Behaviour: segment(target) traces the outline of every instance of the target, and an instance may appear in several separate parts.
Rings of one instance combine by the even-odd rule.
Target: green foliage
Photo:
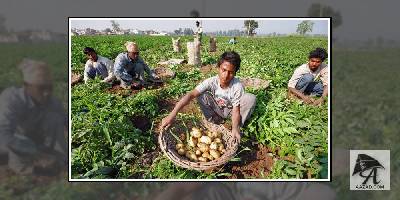
[[[203,65],[214,65],[223,51],[234,50],[241,54],[242,63],[241,68],[237,75],[241,77],[253,77],[271,80],[270,86],[267,91],[260,91],[247,88],[248,91],[257,95],[257,105],[251,119],[243,130],[245,134],[244,140],[255,140],[265,145],[279,149],[278,154],[273,156],[279,158],[273,168],[273,172],[268,176],[261,172],[259,177],[278,178],[309,178],[321,178],[326,171],[326,163],[320,160],[327,155],[328,117],[327,103],[321,107],[308,106],[296,101],[290,101],[286,99],[287,83],[295,68],[307,62],[307,56],[309,51],[318,47],[327,48],[327,38],[288,37],[280,38],[238,38],[238,44],[229,46],[227,37],[218,37],[218,52],[214,54],[208,54],[209,43],[202,44],[201,57]],[[72,170],[75,177],[82,178],[105,178],[110,177],[121,178],[136,175],[146,178],[216,178],[223,177],[231,173],[222,169],[213,174],[208,174],[182,169],[176,166],[164,156],[157,157],[150,166],[144,166],[136,162],[144,152],[151,152],[157,145],[150,135],[152,131],[142,133],[133,127],[129,119],[133,116],[145,116],[153,122],[158,121],[168,113],[159,113],[158,100],[163,99],[177,99],[193,89],[202,80],[216,74],[214,72],[202,73],[200,69],[189,65],[171,65],[170,68],[176,72],[176,78],[167,81],[161,90],[144,90],[134,95],[125,97],[105,91],[111,87],[95,79],[86,85],[81,84],[73,87],[72,92]],[[78,73],[82,73],[86,59],[81,50],[86,46],[93,47],[100,55],[113,59],[121,52],[125,51],[123,44],[128,40],[138,42],[142,58],[152,67],[161,60],[173,58],[186,58],[185,44],[182,53],[173,53],[170,37],[129,36],[73,36],[72,41],[72,69]],[[181,40],[183,44],[193,38],[184,36]],[[281,160],[287,156],[295,157],[293,161]],[[112,176],[106,173],[111,171],[117,172]]]

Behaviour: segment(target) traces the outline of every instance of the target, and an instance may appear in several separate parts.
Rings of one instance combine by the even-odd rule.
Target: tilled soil
[[[274,163],[273,158],[271,155],[272,150],[269,148],[260,144],[257,145],[252,143],[249,147],[251,151],[244,151],[237,156],[241,158],[241,160],[237,162],[233,162],[229,163],[226,167],[226,171],[231,172],[232,176],[227,178],[235,179],[258,178],[262,178],[268,175],[270,172]]]

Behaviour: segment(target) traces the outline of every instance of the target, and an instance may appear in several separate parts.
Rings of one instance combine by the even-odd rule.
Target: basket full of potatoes
[[[206,126],[192,127],[187,130],[186,133],[174,133],[174,129],[166,130],[162,130],[158,139],[162,150],[172,162],[181,167],[198,171],[209,170],[224,164],[230,160],[237,151],[239,143],[236,137],[233,137],[229,129],[226,129],[224,126],[207,123]]]

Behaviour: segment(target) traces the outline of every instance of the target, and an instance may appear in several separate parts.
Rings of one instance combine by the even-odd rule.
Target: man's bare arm
[[[162,120],[161,129],[167,128],[169,126],[175,121],[176,116],[180,110],[188,104],[189,104],[189,102],[200,95],[200,93],[195,89],[188,93],[182,98],[180,100],[175,106],[173,110],[169,115]]]
[[[241,119],[240,112],[240,106],[235,106],[232,111],[232,134],[238,138],[239,140],[240,138],[240,123]]]
[[[303,100],[304,102],[309,104],[313,102],[312,100],[313,99],[305,95],[300,91],[294,88],[290,87],[288,87],[289,92],[290,92]]]

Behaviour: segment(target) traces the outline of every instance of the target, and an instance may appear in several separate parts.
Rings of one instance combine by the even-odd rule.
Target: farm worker
[[[84,74],[84,80],[86,84],[90,78],[94,79],[96,75],[100,76],[103,79],[102,82],[112,82],[115,78],[113,70],[113,65],[114,65],[112,61],[105,57],[98,55],[94,49],[90,47],[85,47],[83,51],[83,52],[87,57],[88,59],[85,65]]]
[[[324,97],[328,96],[328,82],[329,70],[326,64],[322,63],[327,57],[327,53],[325,49],[321,48],[317,48],[310,52],[308,58],[308,63],[300,66],[295,70],[291,78],[288,83],[288,89],[289,95],[294,95],[299,98],[307,104],[320,105],[324,102]],[[323,97],[315,100],[311,96]]]
[[[144,78],[144,70],[150,76],[155,79],[160,79],[148,66],[139,55],[139,49],[137,44],[129,41],[124,44],[128,52],[121,53],[117,56],[115,60],[114,71],[117,79],[121,81],[121,87],[125,89],[130,89],[132,84],[133,87],[141,87],[145,83]]]
[[[204,117],[210,122],[217,124],[223,123],[224,119],[231,116],[232,120],[232,135],[240,139],[239,129],[251,115],[255,107],[256,101],[256,97],[255,95],[244,92],[244,88],[239,79],[235,77],[236,72],[239,70],[241,61],[239,54],[233,51],[229,51],[222,54],[217,64],[218,69],[218,75],[207,79],[202,82],[194,89],[183,97],[176,105],[171,113],[162,120],[161,128],[166,128],[171,125],[174,121],[178,112],[192,100],[196,97]]]
[[[64,135],[68,124],[68,118],[64,110],[61,102],[52,95],[52,89],[53,87],[51,74],[48,65],[43,62],[30,59],[25,59],[20,63],[18,68],[22,71],[24,84],[21,88],[11,87],[4,90],[0,95],[0,152],[8,163],[9,168],[18,174],[53,173],[66,168],[68,151],[67,139]]]
[[[202,39],[203,30],[202,26],[201,26],[199,21],[196,21],[196,33],[195,31],[196,39],[197,37],[200,43],[201,43]]]
[[[234,37],[230,39],[228,43],[231,44],[236,44],[237,42],[236,41],[236,37]]]

